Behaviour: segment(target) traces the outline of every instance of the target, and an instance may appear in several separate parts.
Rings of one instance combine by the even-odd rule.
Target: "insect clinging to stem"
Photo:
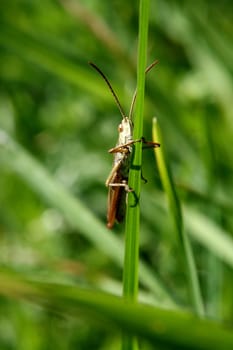
[[[133,148],[132,147],[135,142],[142,142],[148,146],[146,147],[158,147],[161,145],[156,142],[147,142],[143,137],[139,139],[133,140],[133,125],[132,118],[133,110],[137,94],[137,89],[134,93],[130,107],[129,116],[126,115],[117,96],[105,74],[93,63],[89,62],[90,65],[102,76],[109,88],[114,98],[122,117],[122,120],[118,127],[118,132],[119,134],[118,141],[115,147],[111,148],[108,152],[114,154],[113,166],[105,183],[109,190],[108,195],[107,222],[107,227],[111,229],[114,225],[115,221],[120,222],[124,219],[126,203],[126,193],[134,191],[128,185],[128,179],[132,152]],[[149,72],[158,62],[156,59],[146,70],[145,73]]]

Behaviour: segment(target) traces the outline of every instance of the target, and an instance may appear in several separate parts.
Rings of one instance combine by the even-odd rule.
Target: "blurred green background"
[[[121,293],[122,270],[90,240],[74,227],[58,208],[44,198],[25,176],[19,176],[15,170],[14,159],[8,156],[5,147],[6,132],[16,143],[16,150],[19,144],[51,174],[52,178],[60,184],[105,226],[107,188],[104,184],[110,170],[112,158],[106,151],[115,145],[117,138],[117,129],[121,116],[108,89],[99,75],[88,65],[88,60],[95,63],[107,74],[127,114],[136,84],[138,13],[137,1],[11,0],[0,4],[0,239],[0,266],[13,269],[26,276],[62,283],[71,283],[105,290],[115,294]],[[233,322],[233,285],[232,281],[233,253],[232,233],[233,229],[233,154],[232,149],[233,127],[233,76],[233,8],[232,1],[151,1],[148,53],[148,64],[158,58],[160,63],[146,77],[144,136],[150,141],[152,130],[152,118],[156,116],[163,133],[165,149],[185,214],[185,227],[191,236],[207,314],[212,318],[229,322]],[[65,319],[38,307],[1,298],[0,329],[0,349],[51,349],[51,344],[58,349],[115,349],[119,341],[119,333],[102,325],[80,320]],[[149,150],[143,153],[143,174],[149,182],[142,186],[141,205],[141,257],[161,280],[179,305],[187,307],[187,283],[178,244],[157,170],[153,152]],[[124,240],[124,225],[117,225],[109,234]],[[149,303],[152,291],[146,290],[145,300]],[[156,304],[156,294],[152,299]]]

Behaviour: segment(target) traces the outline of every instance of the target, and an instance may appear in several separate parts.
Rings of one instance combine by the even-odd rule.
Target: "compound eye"
[[[120,134],[123,130],[123,125],[121,124],[120,123],[118,127],[118,131]]]

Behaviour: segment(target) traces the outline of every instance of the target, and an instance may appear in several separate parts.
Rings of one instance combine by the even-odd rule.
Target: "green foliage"
[[[162,310],[150,305],[136,304],[129,301],[127,303],[121,298],[108,294],[87,289],[69,285],[58,285],[54,283],[43,283],[23,278],[19,275],[1,270],[0,275],[1,286],[0,289],[3,294],[12,295],[16,298],[30,300],[51,309],[59,315],[64,313],[68,316],[80,317],[80,313],[87,319],[91,316],[97,319],[104,317],[110,322],[117,325],[121,329],[127,330],[129,333],[133,332],[155,343],[167,346],[172,345],[175,347],[193,349],[230,349],[233,344],[233,336],[232,332],[219,325],[218,323],[208,320],[201,321],[188,312]],[[187,331],[185,334],[181,331],[187,327]]]
[[[175,187],[172,176],[167,163],[164,148],[164,144],[160,129],[157,123],[156,117],[153,120],[153,127],[152,132],[154,141],[157,140],[162,146],[159,150],[155,149],[155,154],[157,161],[159,174],[165,191],[167,195],[171,214],[173,218],[175,231],[181,242],[180,250],[183,257],[183,262],[186,267],[187,279],[189,283],[189,290],[193,306],[193,311],[195,311],[199,317],[204,317],[204,308],[201,294],[200,289],[195,262],[192,249],[189,238],[184,230],[183,225],[183,219],[181,207],[179,199],[177,195]]]
[[[221,325],[204,320],[181,321],[184,310],[191,309],[182,250],[167,208],[167,201],[158,174],[152,151],[143,152],[143,175],[149,182],[141,185],[140,202],[141,227],[140,236],[139,299],[151,307],[122,305],[120,300],[98,291],[121,295],[124,252],[124,224],[116,225],[112,231],[105,229],[106,193],[104,182],[110,170],[112,158],[106,151],[115,145],[120,116],[106,85],[89,67],[88,61],[94,61],[108,77],[125,109],[129,106],[136,84],[138,25],[138,2],[53,0],[46,1],[13,0],[0,3],[0,204],[0,265],[8,269],[1,276],[0,349],[50,349],[51,345],[57,349],[119,349],[122,328],[141,336],[140,343],[142,349],[179,348],[214,348],[214,344],[230,349],[233,341]],[[230,1],[210,2],[150,1],[147,66],[157,58],[161,62],[146,78],[143,135],[147,140],[151,140],[152,118],[156,115],[162,132],[164,148],[182,209],[184,230],[189,233],[205,308],[205,315],[223,323],[233,324],[232,284],[233,250],[233,202],[232,103],[233,90],[232,5]],[[163,340],[155,333],[159,330],[146,328],[153,318],[164,332]],[[75,288],[89,301],[84,307],[75,298]],[[15,301],[14,297],[24,297],[24,301]],[[73,285],[71,294],[68,285]]]

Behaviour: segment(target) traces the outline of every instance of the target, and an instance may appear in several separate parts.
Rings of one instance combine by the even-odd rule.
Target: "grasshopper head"
[[[119,137],[119,144],[124,144],[132,140],[133,134],[133,124],[131,120],[127,117],[124,117],[118,127]]]

